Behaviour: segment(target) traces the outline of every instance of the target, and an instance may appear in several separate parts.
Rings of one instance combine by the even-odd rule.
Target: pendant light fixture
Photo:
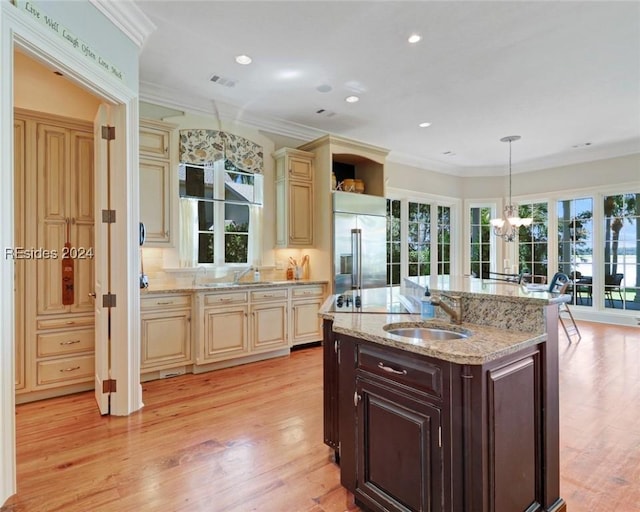
[[[520,218],[518,212],[518,206],[512,203],[512,194],[511,143],[520,139],[520,135],[513,135],[501,138],[500,141],[509,143],[509,202],[504,208],[504,218],[497,218],[490,221],[493,228],[493,233],[497,236],[501,238],[506,242],[512,242],[515,240],[519,226],[530,226],[533,220],[532,218]]]

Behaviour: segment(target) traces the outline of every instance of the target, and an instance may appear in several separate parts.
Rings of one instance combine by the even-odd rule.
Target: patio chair
[[[610,303],[611,307],[615,308],[615,304],[613,296],[613,292],[617,292],[619,296],[622,306],[623,299],[621,291],[621,283],[625,275],[621,273],[617,273],[613,275],[605,275],[605,299]]]
[[[561,325],[569,341],[572,342],[572,336],[577,336],[577,341],[581,340],[581,334],[569,307],[568,303],[560,303],[558,307],[558,317]],[[548,291],[551,293],[556,293],[561,295],[566,294],[572,283],[568,276],[564,273],[558,272],[552,278]]]

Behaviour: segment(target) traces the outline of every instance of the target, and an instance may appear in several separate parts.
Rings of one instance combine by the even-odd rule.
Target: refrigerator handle
[[[352,289],[358,289],[361,287],[362,277],[361,272],[361,229],[351,229],[352,271]]]

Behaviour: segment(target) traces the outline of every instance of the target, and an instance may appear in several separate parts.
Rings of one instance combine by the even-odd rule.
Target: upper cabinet
[[[276,246],[281,247],[311,247],[314,243],[314,168],[313,153],[287,148],[283,148],[274,153],[276,165]]]
[[[177,192],[176,188],[177,180],[175,175],[177,167],[177,130],[175,125],[153,120],[140,120],[140,127],[139,147],[140,153],[139,165],[140,173],[140,221],[145,224],[146,232],[145,246],[154,247],[165,247],[172,246],[175,240]]]
[[[302,145],[298,149],[311,152],[315,155],[316,177],[316,185],[322,190],[330,191],[338,188],[344,191],[362,193],[379,196],[385,196],[385,162],[388,150],[367,144],[331,135],[328,135]]]

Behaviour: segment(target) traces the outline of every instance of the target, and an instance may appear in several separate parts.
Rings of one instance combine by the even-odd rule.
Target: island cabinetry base
[[[332,447],[339,446],[341,484],[353,493],[356,502],[366,511],[514,512],[564,512],[567,506],[559,496],[557,390],[557,371],[552,370],[557,356],[557,336],[483,364],[471,365],[453,363],[332,331],[331,321],[325,321],[325,377],[332,386],[325,386],[325,438]]]

